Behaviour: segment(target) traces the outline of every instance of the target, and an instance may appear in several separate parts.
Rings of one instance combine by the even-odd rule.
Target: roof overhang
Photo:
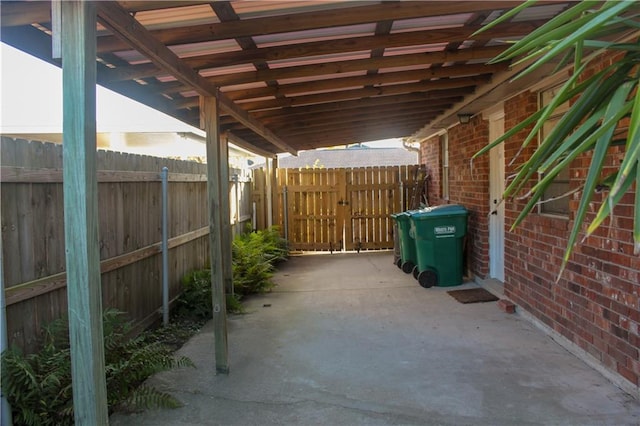
[[[474,32],[520,1],[414,1],[392,2],[384,1],[352,2],[325,0],[318,2],[301,1],[279,2],[126,1],[98,3],[98,81],[103,85],[192,125],[199,126],[201,97],[217,96],[221,111],[220,130],[247,148],[269,155],[388,138],[418,135],[448,124],[458,111],[474,112],[515,90],[508,83],[513,71],[507,63],[487,65],[488,61],[504,49],[508,41],[521,37],[567,8],[571,1],[547,1],[525,10],[508,22],[475,36]],[[52,55],[51,2],[2,2],[2,41],[50,62],[60,64]]]

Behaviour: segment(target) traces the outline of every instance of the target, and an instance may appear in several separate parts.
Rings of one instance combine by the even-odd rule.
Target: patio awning
[[[98,7],[98,83],[193,125],[200,126],[200,95],[219,92],[222,113],[221,128],[251,146],[270,153],[287,152],[395,137],[407,137],[460,111],[475,113],[469,103],[509,76],[509,64],[486,65],[487,61],[505,48],[507,42],[527,34],[568,7],[571,1],[543,2],[518,14],[508,22],[475,36],[475,31],[521,2],[503,1],[318,1],[135,1],[101,2]],[[52,57],[51,2],[2,2],[2,41],[48,61],[60,64]]]

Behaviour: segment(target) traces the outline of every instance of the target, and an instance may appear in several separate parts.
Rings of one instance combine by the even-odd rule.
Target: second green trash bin
[[[410,235],[410,218],[408,212],[399,212],[401,213],[391,214],[391,217],[396,221],[398,233],[400,249],[400,257],[398,265],[405,273],[411,273],[417,264],[416,247],[413,239]]]
[[[454,204],[436,206],[417,211],[407,212],[410,218],[410,234],[415,240],[418,271],[418,281],[422,287],[431,287],[435,285],[443,287],[461,285],[463,280],[463,239],[466,233],[468,212],[463,206]]]

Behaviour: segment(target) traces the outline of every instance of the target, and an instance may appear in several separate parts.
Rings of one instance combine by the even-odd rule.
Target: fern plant
[[[235,237],[232,246],[232,264],[233,280],[235,293],[227,295],[226,306],[229,313],[240,313],[244,311],[240,301],[243,296],[266,292],[275,286],[271,280],[277,263],[287,259],[289,252],[286,240],[281,237],[277,227],[272,227],[268,229],[255,232],[249,232]],[[184,276],[182,280],[183,290],[177,304],[176,315],[200,319],[209,319],[212,313],[211,276],[210,268],[194,271]]]
[[[243,234],[235,237],[232,246],[233,253],[232,260],[234,287],[238,293],[243,294],[263,293],[271,289],[274,285],[271,279],[277,263],[287,259],[289,252],[286,240],[281,237],[277,227],[272,227],[267,229]]]
[[[174,357],[170,348],[157,341],[150,339],[150,334],[144,333],[134,338],[130,338],[132,324],[123,320],[123,313],[114,309],[105,310],[104,321],[106,378],[108,403],[110,407],[122,406],[131,409],[135,409],[159,407],[175,408],[180,406],[180,402],[170,395],[143,384],[144,380],[155,373],[181,367],[194,366],[191,360],[185,356]]]
[[[67,318],[61,318],[44,327],[42,349],[37,353],[24,355],[16,346],[2,353],[2,388],[12,408],[14,423],[24,425],[71,425],[74,421],[68,323]],[[152,374],[177,367],[194,365],[187,357],[174,358],[169,348],[154,340],[146,333],[130,340],[131,323],[124,320],[123,312],[109,308],[103,314],[105,350],[105,368],[108,404],[111,411],[116,407],[135,409],[155,407],[176,407],[181,404],[170,395],[141,383]]]

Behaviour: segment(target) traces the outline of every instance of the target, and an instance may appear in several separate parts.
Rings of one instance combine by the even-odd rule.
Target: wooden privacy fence
[[[112,307],[122,310],[142,328],[157,319],[162,305],[161,224],[161,202],[162,198],[160,174],[163,167],[168,167],[168,229],[170,298],[174,299],[180,293],[180,278],[193,269],[202,268],[208,261],[208,226],[206,164],[103,151],[97,151],[98,173],[99,242],[101,263],[103,308]],[[40,327],[67,312],[62,183],[62,146],[2,138],[1,145],[2,166],[1,170],[3,274],[7,307],[8,340],[29,352],[36,349]],[[241,212],[250,209],[251,200],[245,193],[249,183],[230,181],[230,194],[245,194],[234,204]]]
[[[295,250],[327,251],[393,249],[393,222],[389,214],[406,210],[417,186],[421,183],[418,165],[402,166],[329,169],[277,169],[277,207],[273,220],[281,226],[289,241],[290,247]]]

